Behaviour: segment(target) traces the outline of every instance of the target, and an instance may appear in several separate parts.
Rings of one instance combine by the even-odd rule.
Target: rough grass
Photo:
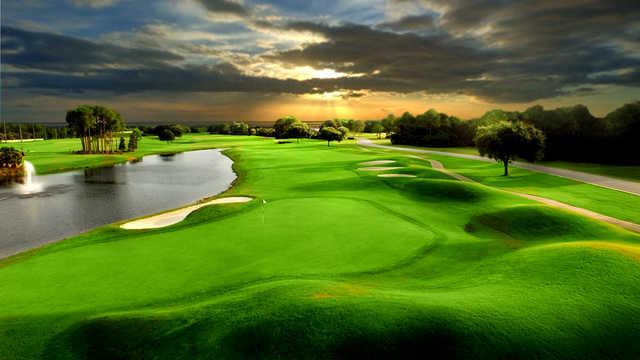
[[[383,157],[346,143],[327,148],[324,142],[306,141],[279,145],[266,138],[202,137],[208,146],[229,147],[241,180],[226,195],[251,195],[259,201],[199,209],[183,222],[164,229],[128,232],[111,225],[28,253],[0,261],[0,358],[96,359],[295,358],[391,357],[452,358],[639,358],[640,264],[634,256],[640,247],[640,236],[575,215],[540,206],[533,202],[482,186],[443,179],[422,160],[386,153]],[[391,158],[420,177],[415,179],[383,178],[357,171],[360,162]]]

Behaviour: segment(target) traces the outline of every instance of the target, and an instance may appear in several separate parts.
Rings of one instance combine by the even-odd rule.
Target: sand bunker
[[[249,197],[228,197],[217,199],[171,211],[157,215],[125,223],[120,226],[121,228],[129,230],[151,229],[164,227],[172,225],[182,221],[192,212],[205,206],[218,204],[241,203],[247,202],[253,199]]]
[[[417,175],[405,174],[380,174],[376,176],[380,177],[389,178],[394,177],[411,178],[415,178],[416,176]]]
[[[403,167],[363,167],[365,168],[360,168],[357,170],[364,171],[378,171],[391,170],[400,169]]]
[[[360,163],[360,165],[367,166],[377,165],[381,165],[386,164],[393,163],[396,161],[390,160],[375,160],[377,161],[372,161],[364,162]]]

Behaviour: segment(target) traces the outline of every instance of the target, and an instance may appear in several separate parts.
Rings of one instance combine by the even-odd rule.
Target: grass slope
[[[640,181],[640,165],[612,165],[604,164],[586,163],[563,161],[542,161],[538,164],[554,167],[585,172],[593,174],[606,176],[628,180]],[[440,151],[463,154],[474,155],[479,155],[478,149],[474,147],[423,147],[404,145],[398,145],[396,146],[407,148],[415,148],[415,149]],[[365,133],[363,137],[371,139],[375,143],[383,145],[392,145],[390,139],[379,139],[374,135]]]
[[[393,153],[380,154],[348,144],[327,147],[323,142],[276,144],[270,139],[211,137],[207,144],[229,148],[241,178],[228,194],[256,196],[252,203],[202,208],[189,216],[185,222],[160,230],[128,231],[109,226],[0,262],[0,358],[97,359],[135,358],[174,359],[258,357],[274,358],[383,357],[481,358],[638,358],[640,351],[637,335],[640,331],[640,236],[479,185],[456,182],[431,169],[425,161]],[[380,178],[374,173],[357,170],[361,161],[392,159],[418,178]]]
[[[640,197],[638,196],[554,176],[511,167],[509,177],[502,176],[502,165],[497,163],[491,163],[473,160],[456,158],[438,155],[429,155],[430,158],[441,161],[446,168],[479,182],[485,185],[502,189],[516,191],[545,197],[631,222],[640,223]]]
[[[629,180],[640,181],[640,165],[609,165],[586,163],[580,163],[560,161],[546,161],[540,163],[543,165],[585,172],[600,175],[607,176]]]

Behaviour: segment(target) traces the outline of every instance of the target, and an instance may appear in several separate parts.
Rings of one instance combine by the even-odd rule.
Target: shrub
[[[0,167],[9,168],[15,168],[21,166],[23,162],[24,153],[20,150],[16,149],[12,147],[2,147],[0,150]]]
[[[158,136],[159,140],[165,141],[169,142],[175,140],[176,136],[175,135],[172,131],[168,129],[164,129]]]

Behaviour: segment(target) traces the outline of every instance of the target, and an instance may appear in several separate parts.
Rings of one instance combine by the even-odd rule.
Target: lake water
[[[203,198],[218,194],[229,188],[236,177],[232,169],[232,161],[217,150],[187,152],[171,155],[158,155],[146,156],[141,161],[112,166],[47,175],[34,175],[28,184],[13,184],[0,186],[0,258],[12,254],[114,222],[164,211],[192,203]]]

